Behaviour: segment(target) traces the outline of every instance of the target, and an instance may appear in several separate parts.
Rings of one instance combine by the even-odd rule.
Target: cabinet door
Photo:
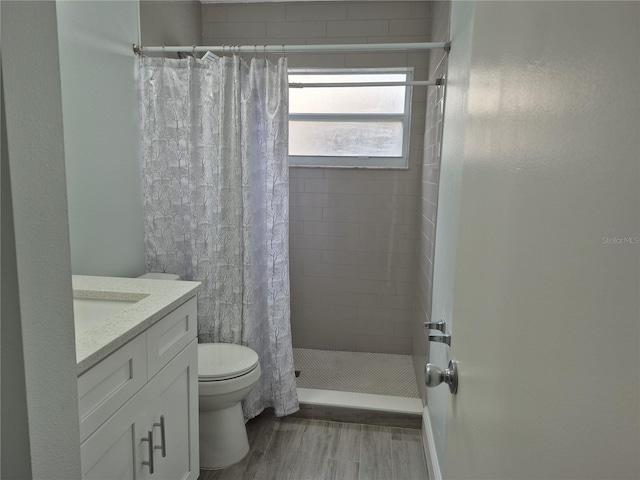
[[[156,470],[152,478],[169,480],[190,479],[197,479],[199,474],[198,415],[197,340],[193,341],[154,377],[145,388],[148,392],[152,415],[149,421],[154,424],[154,438],[157,446],[164,447],[164,458],[162,449],[156,450],[155,459]],[[156,424],[161,424],[161,416],[164,422],[164,445],[162,443],[162,428]]]
[[[149,467],[141,462],[149,461],[149,449],[148,442],[142,440],[147,437],[149,421],[146,414],[147,400],[144,390],[142,390],[121,407],[117,412],[81,444],[82,478],[86,480],[115,480],[144,479],[149,478]]]

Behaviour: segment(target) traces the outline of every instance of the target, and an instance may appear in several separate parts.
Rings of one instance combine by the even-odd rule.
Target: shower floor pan
[[[390,354],[358,352],[332,351],[297,348],[293,348],[295,370],[301,371],[297,381],[300,411],[294,415],[307,418],[410,428],[420,428],[423,406],[418,393],[411,356]]]

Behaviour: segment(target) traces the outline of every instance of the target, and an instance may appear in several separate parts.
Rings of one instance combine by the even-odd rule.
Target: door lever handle
[[[451,335],[450,333],[446,333],[442,335],[436,335],[432,334],[428,335],[428,340],[431,342],[436,342],[443,343],[449,346],[451,346]]]
[[[446,323],[443,319],[438,322],[424,322],[424,328],[430,329],[437,330],[441,331],[443,334],[446,330]]]

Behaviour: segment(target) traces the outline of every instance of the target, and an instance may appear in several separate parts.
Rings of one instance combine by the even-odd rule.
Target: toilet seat
[[[231,379],[244,375],[254,370],[259,364],[257,353],[251,349],[247,347],[239,345],[222,343],[210,343],[206,344],[198,344],[198,374],[199,382],[213,382]]]

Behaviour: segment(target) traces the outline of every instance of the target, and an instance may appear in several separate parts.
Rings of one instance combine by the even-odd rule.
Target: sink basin
[[[74,317],[76,336],[80,332],[86,331],[103,322],[110,317],[122,311],[137,302],[137,300],[132,301],[126,300],[96,299],[90,298],[74,298],[73,303]]]

